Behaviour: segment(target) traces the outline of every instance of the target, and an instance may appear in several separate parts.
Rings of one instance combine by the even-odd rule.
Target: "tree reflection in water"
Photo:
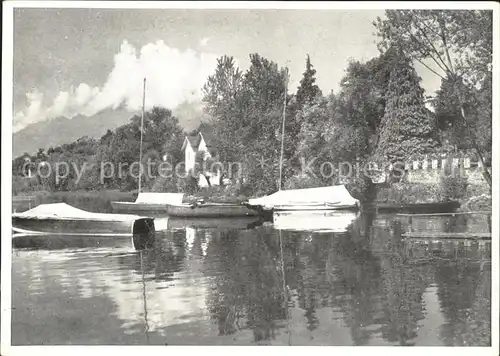
[[[214,233],[207,249],[206,270],[221,272],[210,277],[211,284],[207,298],[207,305],[212,317],[218,322],[220,335],[234,334],[241,326],[252,329],[255,341],[268,340],[274,337],[277,320],[283,320],[285,316],[283,305],[283,295],[279,282],[279,262],[274,250],[265,243],[264,237],[269,239],[269,233],[261,230],[256,230],[244,232],[235,230]],[[244,325],[240,322],[244,317]]]
[[[402,238],[405,227],[394,218],[362,214],[342,233],[318,233],[295,231],[278,231],[266,225],[249,230],[225,229],[195,230],[192,242],[186,241],[186,231],[168,231],[163,239],[157,239],[155,249],[143,251],[143,269],[156,280],[171,280],[173,274],[183,268],[190,268],[186,260],[201,261],[201,271],[206,288],[205,303],[209,317],[217,326],[219,336],[235,335],[250,329],[255,343],[268,343],[287,334],[293,344],[293,334],[309,332],[310,336],[325,332],[324,325],[334,312],[342,312],[343,326],[349,329],[352,340],[345,340],[344,344],[370,345],[374,339],[397,345],[415,345],[419,334],[419,327],[427,316],[424,293],[436,286],[441,310],[446,320],[446,324],[435,327],[445,345],[480,345],[489,343],[491,278],[490,264],[481,263],[490,260],[490,251],[477,245],[466,245],[455,242],[420,243]],[[139,256],[126,256],[123,264],[132,266],[135,271],[140,272]],[[289,315],[295,315],[294,319],[289,322]],[[302,315],[303,319],[296,320],[297,315]]]

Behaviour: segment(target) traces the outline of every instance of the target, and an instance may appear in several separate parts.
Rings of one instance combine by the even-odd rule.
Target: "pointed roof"
[[[212,155],[215,149],[214,145],[212,144],[213,140],[213,136],[210,130],[201,130],[204,132],[199,132],[195,135],[186,135],[183,143],[182,150],[184,150],[188,142],[193,150],[193,151],[197,151],[199,146],[202,139],[204,140],[207,147],[207,149]]]
[[[193,149],[197,149],[201,141],[201,135],[198,133],[199,134],[195,135],[186,136],[187,139]]]

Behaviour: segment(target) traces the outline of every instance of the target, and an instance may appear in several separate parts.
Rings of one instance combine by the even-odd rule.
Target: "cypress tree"
[[[425,107],[424,98],[424,91],[419,84],[421,79],[416,73],[409,59],[403,56],[399,56],[391,72],[386,97],[386,104],[382,120],[379,141],[377,147],[377,157],[392,164],[402,163],[409,159],[418,157],[434,151],[439,146],[436,121],[432,112]]]
[[[305,103],[312,103],[317,96],[321,95],[321,91],[315,83],[316,79],[315,77],[316,71],[313,67],[311,63],[309,55],[307,55],[306,64],[306,69],[300,82],[297,92],[297,102],[301,108]]]

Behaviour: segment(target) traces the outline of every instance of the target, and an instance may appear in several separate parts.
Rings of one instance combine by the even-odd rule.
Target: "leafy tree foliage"
[[[210,147],[212,156],[228,168],[237,163],[243,167],[242,189],[255,195],[266,194],[278,190],[282,136],[283,140],[283,187],[291,187],[333,184],[339,173],[337,163],[346,162],[363,164],[374,158],[393,163],[440,149],[441,141],[447,140],[458,148],[474,147],[482,157],[481,151],[491,151],[492,73],[492,11],[407,10],[386,10],[386,18],[377,20],[375,25],[379,39],[380,55],[366,62],[350,61],[341,82],[339,92],[324,96],[316,83],[316,72],[307,54],[303,76],[295,93],[288,93],[288,72],[276,63],[255,53],[249,56],[250,64],[247,70],[241,71],[232,56],[221,56],[215,69],[202,88],[204,109],[211,121],[201,124],[197,132],[210,131],[215,147]],[[75,184],[76,171],[70,172],[66,178],[57,182],[53,176],[41,179],[36,183],[46,189],[97,189],[102,187],[132,189],[137,188],[137,179],[130,174],[130,165],[139,159],[140,117],[135,115],[129,123],[105,134],[98,140],[83,138],[71,144],[38,151],[34,156],[24,155],[13,160],[14,174],[21,175],[26,157],[35,165],[43,160],[53,165],[66,160],[95,163],[81,182]],[[150,159],[157,164],[166,159],[172,166],[183,161],[182,145],[184,133],[169,109],[154,108],[144,116],[143,164]],[[443,79],[434,101],[435,115],[426,108],[420,81],[412,65],[416,60]],[[180,181],[160,179],[144,179],[142,187],[156,191],[183,189],[196,190],[193,180]],[[126,165],[120,178],[118,173],[100,183],[101,162],[111,162],[117,171],[120,165]],[[358,185],[362,197],[374,184],[370,181],[361,181]],[[312,159],[313,169],[319,177],[302,170]],[[319,169],[327,162],[333,163],[326,172]],[[282,126],[285,113],[284,134]]]
[[[460,89],[464,98],[463,103],[464,110],[468,121],[466,125],[461,115],[460,107],[460,103],[455,93],[454,84],[448,80],[442,80],[441,86],[433,103],[437,117],[438,127],[450,144],[460,149],[468,149],[474,147],[470,135],[471,133],[478,143],[483,152],[487,152],[491,151],[492,143],[492,85],[491,74],[484,79],[480,89],[475,88],[462,85]]]
[[[239,127],[239,123],[238,119],[241,115],[240,105],[243,80],[242,72],[237,68],[233,57],[223,56],[217,60],[217,66],[214,74],[210,75],[202,90],[204,95],[203,101],[205,104],[204,110],[210,117],[212,121],[214,130],[214,134],[217,138],[217,148],[223,160],[228,161],[235,161],[237,156],[245,149],[237,138],[237,131]]]
[[[463,95],[465,85],[471,91],[475,88],[487,88],[488,78],[492,69],[492,51],[493,35],[492,30],[493,12],[489,10],[471,10],[467,11],[447,10],[386,10],[386,17],[383,21],[379,17],[375,23],[379,40],[379,47],[383,49],[395,46],[410,58],[419,62],[451,85],[452,92],[459,104],[460,115],[467,130],[468,136],[480,159],[484,163],[481,147],[476,138],[477,134],[471,124],[473,120],[466,114],[467,99]],[[491,175],[483,163],[483,175],[491,187]],[[437,69],[425,63],[430,60]],[[488,125],[479,125],[484,130]],[[486,113],[488,108],[481,110]]]
[[[207,104],[206,109],[212,120],[214,134],[217,138],[218,150],[221,160],[227,163],[238,162],[243,165],[246,173],[244,179],[257,190],[277,188],[281,134],[282,114],[285,91],[286,70],[278,68],[277,64],[257,54],[250,54],[250,67],[243,74],[236,68],[232,58],[224,57],[220,58],[214,74],[209,77],[204,88],[204,100]],[[225,85],[219,84],[227,82],[233,83],[228,89]]]

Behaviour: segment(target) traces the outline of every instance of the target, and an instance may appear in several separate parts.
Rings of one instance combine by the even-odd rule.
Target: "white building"
[[[197,135],[191,136],[186,136],[181,150],[184,151],[185,161],[185,172],[187,173],[195,169],[196,161],[196,157],[198,153],[202,153],[205,161],[212,156],[210,148],[212,147],[208,141],[208,144],[203,135],[200,131]],[[214,167],[206,166],[206,170],[205,175],[201,174],[197,177],[199,186],[201,187],[205,187],[209,185],[206,176],[209,176],[210,185],[219,185],[220,179],[220,171],[219,167]]]

